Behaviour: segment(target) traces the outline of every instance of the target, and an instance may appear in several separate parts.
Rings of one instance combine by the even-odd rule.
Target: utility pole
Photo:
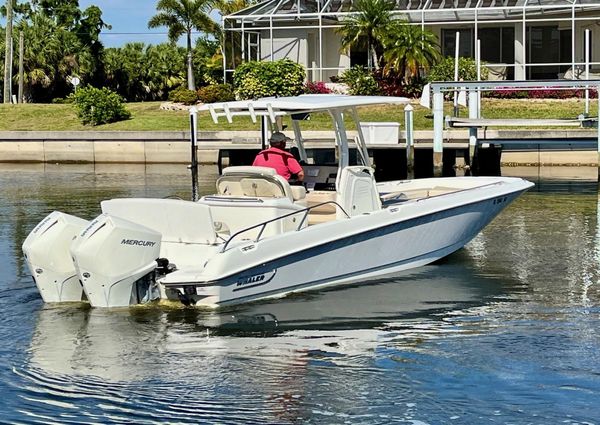
[[[5,42],[5,56],[4,79],[3,102],[6,103],[10,103],[11,81],[12,49],[12,31],[13,9],[13,0],[6,0],[7,18]]]
[[[23,103],[24,79],[24,35],[22,31],[20,31],[19,38],[19,74],[18,97],[18,102],[19,104]]]

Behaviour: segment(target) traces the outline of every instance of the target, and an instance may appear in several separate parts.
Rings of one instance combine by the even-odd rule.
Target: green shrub
[[[379,94],[379,88],[376,80],[374,76],[371,72],[360,66],[355,66],[341,73],[339,80],[340,82],[346,84],[348,87],[348,93],[351,95],[375,95]]]
[[[198,97],[202,103],[206,103],[225,102],[235,100],[235,96],[232,87],[228,84],[213,84],[200,88],[197,93]]]
[[[454,81],[454,57],[446,57],[440,62],[431,68],[427,78],[429,82],[438,81]],[[460,57],[459,60],[459,73],[458,71],[459,80],[466,81],[477,80],[477,69],[475,60],[471,58]],[[481,79],[485,81],[488,77],[488,69],[482,65],[481,70]]]
[[[302,65],[296,63],[288,59],[285,59],[272,62],[259,62],[255,61],[247,62],[237,67],[233,75],[235,91],[236,96],[240,99],[255,99],[270,96],[295,96],[303,93],[304,89],[305,71]]]
[[[190,90],[183,86],[179,86],[179,87],[175,89],[169,93],[168,100],[173,102],[182,103],[186,105],[192,105],[196,103],[198,99],[198,96],[195,90]]]
[[[81,88],[71,95],[78,116],[83,124],[97,125],[114,122],[127,119],[131,116],[130,112],[126,110],[121,96],[105,87],[101,89],[89,86]]]
[[[73,103],[73,98],[69,96],[65,98],[53,98],[51,101],[52,104],[68,104]]]

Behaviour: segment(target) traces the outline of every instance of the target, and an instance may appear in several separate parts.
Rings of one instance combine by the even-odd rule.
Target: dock
[[[534,127],[574,127],[579,128],[597,126],[597,118],[591,118],[563,119],[531,119],[521,118],[505,119],[473,118],[451,117],[446,117],[446,125],[453,128],[473,128],[496,127],[521,127],[525,128]]]
[[[469,130],[469,164],[472,164],[479,148],[484,143],[490,144],[496,143],[488,140],[481,142],[478,129],[492,127],[522,127],[526,128],[535,127],[596,127],[595,133],[597,164],[600,170],[600,129],[597,122],[597,118],[588,116],[589,106],[589,91],[600,93],[600,80],[565,80],[551,81],[530,80],[528,81],[470,81],[436,82],[430,84],[432,89],[434,124],[433,161],[434,175],[441,175],[443,167],[443,145],[445,128],[464,128]],[[480,98],[482,92],[496,90],[539,90],[556,89],[560,90],[573,89],[586,90],[586,97],[585,110],[573,117],[559,117],[551,119],[537,119],[516,117],[508,119],[491,119],[483,117]],[[463,118],[456,116],[449,117],[444,114],[444,95],[450,93],[455,93],[465,90],[468,94],[468,118]],[[536,143],[538,147],[546,144],[546,140],[539,137]],[[600,94],[598,100],[600,106]],[[513,150],[517,147],[515,143]]]

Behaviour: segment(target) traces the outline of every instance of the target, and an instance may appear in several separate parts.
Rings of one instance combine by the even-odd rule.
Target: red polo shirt
[[[275,169],[277,173],[287,180],[289,180],[292,174],[297,174],[303,170],[301,166],[291,153],[271,146],[270,148],[260,152],[256,157],[252,165],[257,166],[269,167]]]

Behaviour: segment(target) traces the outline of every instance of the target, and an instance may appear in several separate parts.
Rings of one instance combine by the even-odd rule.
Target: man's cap
[[[288,137],[284,134],[281,132],[275,132],[271,135],[270,142],[271,143],[279,143],[291,141],[292,139]]]

